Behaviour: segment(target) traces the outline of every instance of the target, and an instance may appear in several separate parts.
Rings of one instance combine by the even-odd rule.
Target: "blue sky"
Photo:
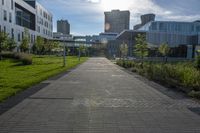
[[[156,20],[160,20],[183,21],[189,21],[200,20],[200,0],[38,0],[44,7],[51,11],[54,16],[54,31],[56,31],[56,21],[59,19],[66,19],[70,22],[71,26],[71,33],[75,35],[89,35],[98,34],[104,31],[104,11],[109,11],[113,9],[130,10],[131,14],[131,19],[130,26],[131,30],[133,26],[140,22],[139,16],[146,13],[156,13]]]

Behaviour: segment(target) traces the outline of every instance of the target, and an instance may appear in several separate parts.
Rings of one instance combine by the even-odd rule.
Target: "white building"
[[[73,40],[73,36],[71,35],[65,34],[58,32],[53,32],[53,38],[56,39],[65,40],[72,41]]]
[[[9,37],[13,38],[18,44],[19,47],[20,43],[24,36],[24,28],[28,29],[30,41],[30,45],[34,43],[37,36],[40,36],[49,39],[53,37],[53,15],[35,0],[0,0],[0,30],[5,32],[9,34]]]

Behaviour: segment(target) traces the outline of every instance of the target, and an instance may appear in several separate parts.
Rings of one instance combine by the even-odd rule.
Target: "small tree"
[[[55,53],[53,54],[61,52],[63,49],[63,47],[61,47],[60,43],[56,41],[53,41],[53,47],[52,51]]]
[[[48,40],[47,39],[44,43],[44,47],[45,51],[46,54],[50,54],[52,52],[53,46],[53,42]]]
[[[32,47],[32,52],[33,54],[37,54],[37,50],[36,43],[34,43]]]
[[[66,46],[66,55],[68,55],[69,56],[71,51],[69,47]]]
[[[7,41],[7,50],[9,51],[13,51],[16,47],[17,46],[15,41],[13,40],[15,39],[9,38]]]
[[[148,45],[146,41],[146,36],[144,35],[138,34],[136,38],[136,44],[134,52],[137,54],[135,55],[138,55],[142,60],[142,68],[143,66],[143,61],[144,57],[148,56]]]
[[[29,50],[28,41],[26,38],[24,38],[21,43],[20,48],[21,52],[27,52]]]
[[[42,37],[38,36],[37,36],[35,44],[34,43],[37,53],[38,54],[42,54],[44,46],[44,39]]]
[[[78,52],[79,50],[79,56],[78,54],[79,60],[80,62],[80,58],[82,54],[82,53],[86,52],[84,51],[86,50],[84,45],[79,45]]]
[[[200,69],[200,50],[197,50],[196,53],[197,54],[195,62],[195,66],[199,71]]]
[[[27,28],[24,28],[24,36],[21,43],[20,48],[21,52],[27,52],[29,49],[29,39],[30,41],[29,36],[29,32]]]
[[[170,49],[168,45],[164,43],[162,44],[161,44],[158,50],[159,50],[159,51],[165,59],[165,64],[167,62],[167,58],[170,51]]]
[[[128,45],[124,43],[120,45],[120,52],[121,54],[120,59],[122,55],[123,58],[123,62],[124,61],[126,56],[127,56],[128,52]]]
[[[2,60],[2,55],[1,55],[3,50],[5,50],[5,47],[8,36],[6,33],[0,31],[0,60]]]

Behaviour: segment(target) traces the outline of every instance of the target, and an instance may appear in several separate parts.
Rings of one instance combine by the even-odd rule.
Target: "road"
[[[200,133],[200,115],[198,115],[200,106],[197,102],[167,89],[152,82],[146,80],[135,74],[132,74],[115,65],[105,58],[90,58],[87,62],[81,65],[67,74],[58,79],[50,79],[42,83],[49,83],[49,85],[27,98],[0,116],[0,133],[64,133],[145,133]]]

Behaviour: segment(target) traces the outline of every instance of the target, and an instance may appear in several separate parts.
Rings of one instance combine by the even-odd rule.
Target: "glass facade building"
[[[161,21],[153,21],[155,22],[151,22],[147,25],[141,28],[140,30],[146,30],[147,34],[147,38],[148,42],[155,45],[159,45],[162,43],[166,43],[170,45],[171,47],[181,45],[198,45],[200,44],[198,40],[200,31],[200,23],[199,21],[191,22],[179,22]]]
[[[117,38],[118,39],[127,42],[128,45],[129,43],[129,49],[131,49],[135,44],[135,38],[134,34],[138,34],[138,32],[143,32],[145,33],[142,33],[146,35],[146,39],[148,43],[150,48],[154,49],[158,48],[161,44],[165,43],[169,45],[170,48],[171,46],[172,51],[172,55],[175,57],[179,57],[192,58],[195,56],[195,52],[199,47],[200,49],[200,21],[188,22],[167,21],[156,21],[152,20],[142,25],[138,25],[134,26],[135,30],[124,31],[119,34]],[[131,54],[128,55],[132,56]]]

